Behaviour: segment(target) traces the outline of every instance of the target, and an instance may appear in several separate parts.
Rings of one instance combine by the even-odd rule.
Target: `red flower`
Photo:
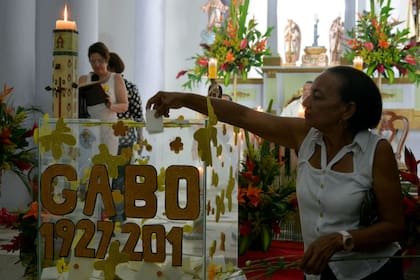
[[[15,226],[19,219],[19,217],[20,216],[9,213],[7,209],[6,208],[2,208],[0,211],[0,225],[4,225],[5,227],[10,228],[15,227]]]
[[[279,235],[281,231],[280,229],[279,222],[275,221],[273,221],[271,227],[272,225],[273,232],[277,235]]]
[[[187,70],[183,70],[181,71],[177,74],[176,79],[180,78],[180,77],[185,75],[188,71]]]
[[[404,209],[404,215],[407,216],[412,216],[416,214],[417,208],[416,202],[418,202],[413,198],[409,198],[405,196],[403,197]]]
[[[377,67],[378,72],[380,73],[384,73],[385,69],[384,65],[381,64],[380,63]]]
[[[200,46],[205,49],[208,50],[210,50],[210,46],[207,44],[201,43]]]
[[[248,221],[244,221],[246,222],[241,223],[239,229],[240,235],[241,235],[245,236],[250,234],[251,232],[252,226],[251,228],[251,223]]]
[[[27,162],[17,159],[12,161],[14,162],[13,163],[21,170],[29,170],[32,166],[33,165],[29,162]]]
[[[206,67],[208,64],[208,59],[205,57],[199,57],[197,60],[197,64],[203,67]]]
[[[32,128],[33,129],[28,130],[23,136],[26,138],[28,137],[32,137],[34,133],[35,129],[39,128],[38,127],[38,124],[35,122]]]

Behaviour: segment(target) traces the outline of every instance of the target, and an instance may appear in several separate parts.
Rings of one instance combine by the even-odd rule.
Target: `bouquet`
[[[1,249],[10,252],[19,251],[19,259],[25,267],[24,277],[27,279],[33,280],[37,279],[37,252],[36,239],[38,231],[38,206],[37,202],[33,202],[29,208],[23,212],[15,213],[10,213],[7,209],[3,208],[0,211],[0,225],[1,225],[7,228],[17,229],[19,233],[7,244],[0,245]]]
[[[32,193],[32,187],[26,173],[26,172],[36,165],[36,157],[34,152],[35,148],[29,148],[28,138],[32,137],[37,126],[36,122],[31,129],[24,128],[24,122],[27,117],[28,112],[33,111],[40,111],[34,108],[26,109],[20,106],[16,108],[9,106],[6,100],[13,90],[13,88],[8,88],[5,84],[3,90],[0,94],[0,177],[1,179],[2,170],[10,170],[19,176],[19,177],[24,183],[29,192]]]
[[[403,247],[407,249],[415,248],[420,240],[420,203],[419,199],[420,191],[420,180],[417,171],[417,167],[420,161],[416,160],[416,159],[411,150],[405,147],[405,161],[406,169],[400,170],[400,176],[403,181],[407,181],[412,184],[415,188],[415,193],[409,191],[411,190],[403,188],[402,190],[404,206],[405,224],[406,227],[403,239],[401,242]]]
[[[379,78],[383,76],[389,83],[393,83],[395,76],[394,70],[398,70],[400,76],[407,76],[410,81],[420,83],[420,73],[417,72],[417,66],[419,62],[418,53],[419,49],[416,45],[415,40],[410,40],[409,35],[409,29],[405,28],[401,30],[396,27],[403,22],[391,18],[390,12],[394,9],[390,6],[391,0],[370,0],[370,11],[358,15],[358,20],[355,28],[348,32],[349,39],[346,41],[348,46],[345,53],[346,58],[351,62],[357,56],[363,57],[364,68],[367,68],[367,74],[372,77],[375,73]],[[375,2],[379,2],[379,14],[375,9]]]
[[[177,76],[177,79],[187,74],[187,81],[181,86],[191,89],[193,85],[199,84],[203,76],[207,76],[208,70],[209,58],[216,58],[218,63],[217,73],[217,77],[223,80],[226,87],[237,76],[241,77],[245,80],[251,67],[257,67],[263,65],[263,55],[270,55],[270,50],[266,47],[267,40],[273,29],[273,27],[268,28],[265,33],[261,33],[257,28],[257,23],[255,19],[251,19],[246,23],[246,19],[248,12],[249,0],[240,1],[236,0],[232,0],[230,7],[230,15],[224,23],[219,27],[214,27],[215,39],[211,45],[203,43],[199,45],[203,48],[203,54],[198,54],[190,58],[194,61],[194,68],[180,71]]]
[[[256,138],[254,135],[251,141],[249,133],[245,130],[245,139],[247,149],[244,156],[245,160],[242,164],[242,168],[238,176],[239,190],[238,188],[239,218],[239,255],[243,255],[252,245],[256,245],[260,249],[267,251],[271,244],[273,232],[279,235],[280,231],[280,222],[286,220],[288,216],[296,212],[297,206],[295,180],[292,176],[280,183],[280,170],[282,163],[279,157],[279,145],[275,145],[265,140]]]

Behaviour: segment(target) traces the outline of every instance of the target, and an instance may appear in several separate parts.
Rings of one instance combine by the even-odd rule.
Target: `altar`
[[[262,97],[263,107],[267,106],[270,100],[273,99],[273,107],[276,112],[280,112],[286,103],[303,85],[308,80],[313,80],[328,67],[303,67],[266,66],[262,68],[263,76],[263,84]],[[420,87],[413,83],[409,82],[407,78],[396,78],[392,85],[382,80],[383,98],[383,108],[394,111],[399,114],[406,116],[410,123],[410,129],[420,129],[420,97]]]

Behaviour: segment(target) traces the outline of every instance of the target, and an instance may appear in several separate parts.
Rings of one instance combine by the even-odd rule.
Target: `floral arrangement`
[[[408,189],[404,188],[402,189],[404,206],[405,224],[406,227],[405,234],[401,243],[402,243],[403,248],[409,249],[409,250],[416,247],[420,241],[420,202],[419,198],[420,192],[420,179],[417,172],[417,167],[420,161],[416,159],[411,150],[405,147],[405,162],[406,170],[400,170],[400,176],[403,181],[407,181],[416,187],[416,192],[414,193]]]
[[[7,209],[3,208],[0,211],[0,225],[4,226],[4,227],[18,230],[19,234],[12,239],[9,244],[0,245],[0,248],[9,252],[19,251],[20,260],[25,267],[24,277],[30,280],[37,279],[37,251],[36,240],[38,229],[37,219],[38,217],[38,206],[37,202],[33,202],[29,209],[21,213],[10,213]]]
[[[398,70],[400,76],[407,76],[410,81],[420,83],[420,74],[416,68],[419,62],[417,53],[419,49],[416,45],[415,40],[410,40],[409,35],[409,29],[407,28],[400,30],[396,28],[402,22],[395,19],[389,20],[391,17],[390,12],[394,9],[390,6],[391,0],[370,0],[370,11],[358,15],[356,27],[348,32],[349,38],[347,41],[348,48],[346,49],[345,56],[349,61],[353,61],[354,57],[359,56],[363,58],[364,68],[367,68],[367,74],[372,77],[376,74],[379,78],[383,77],[389,81],[389,83],[393,83],[395,76],[394,70]],[[379,2],[379,14],[375,9],[375,2]]]
[[[187,74],[187,81],[181,86],[191,89],[193,85],[199,84],[203,76],[207,76],[208,70],[209,58],[216,58],[218,63],[217,70],[217,77],[223,80],[226,87],[237,76],[241,77],[245,80],[251,68],[261,66],[263,62],[263,56],[271,54],[266,45],[267,41],[274,27],[269,27],[263,35],[257,28],[257,23],[255,19],[250,19],[247,24],[246,19],[248,12],[249,0],[232,0],[230,7],[230,15],[220,28],[214,27],[215,38],[213,43],[209,45],[204,43],[200,44],[203,50],[203,54],[198,54],[190,58],[194,61],[194,68],[187,70],[183,70],[178,73],[177,78]]]
[[[279,146],[255,137],[251,141],[249,133],[245,130],[245,139],[247,149],[244,156],[245,160],[242,164],[242,168],[239,174],[238,179],[239,187],[238,192],[239,214],[239,255],[245,254],[248,249],[254,245],[266,252],[271,244],[273,232],[276,234],[280,234],[280,222],[288,218],[291,214],[296,212],[297,206],[295,181],[294,177],[282,178],[282,184],[279,183],[281,163],[279,157]]]
[[[17,174],[24,183],[29,192],[32,193],[32,187],[26,174],[36,163],[36,158],[34,154],[34,148],[28,148],[29,146],[28,138],[32,137],[37,126],[36,122],[31,129],[24,128],[24,122],[30,111],[40,111],[34,108],[26,109],[20,106],[15,109],[9,106],[6,100],[13,90],[13,88],[4,85],[3,91],[0,94],[0,173],[0,179],[3,170],[10,170]]]

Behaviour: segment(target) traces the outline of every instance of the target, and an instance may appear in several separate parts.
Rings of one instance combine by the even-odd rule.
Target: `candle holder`
[[[363,70],[363,58],[360,56],[355,56],[353,60],[353,67],[361,71]]]
[[[222,87],[218,84],[216,79],[217,77],[217,59],[215,58],[211,58],[209,59],[208,68],[208,77],[210,80],[210,85],[208,89],[208,96],[220,98],[222,97],[223,93]]]

